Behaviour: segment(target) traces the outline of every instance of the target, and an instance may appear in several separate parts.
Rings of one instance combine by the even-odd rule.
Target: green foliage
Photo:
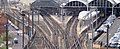
[[[0,47],[0,49],[6,49],[6,46],[2,46],[4,47]]]
[[[6,42],[6,33],[2,33],[4,34],[1,34],[0,39],[0,46],[3,42],[3,45],[5,40]],[[0,47],[0,49],[6,49],[6,48],[5,44],[4,46]],[[12,37],[13,36],[8,35],[8,39],[9,41]]]
[[[4,41],[6,41],[6,33],[3,33],[1,37],[0,38],[1,39]],[[9,40],[13,37],[11,35],[8,35],[8,40]]]

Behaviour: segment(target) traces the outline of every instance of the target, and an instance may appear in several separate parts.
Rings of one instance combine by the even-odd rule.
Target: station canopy
[[[115,5],[120,3],[120,0],[107,0],[109,1],[113,4]]]
[[[109,1],[107,0],[95,0],[91,2],[90,1],[89,6],[93,6],[102,7],[104,8],[107,3],[107,7],[112,7],[113,4]],[[107,1],[107,2],[106,3],[106,1]]]
[[[114,7],[119,8],[120,8],[120,3],[119,3],[114,6]]]
[[[88,2],[89,3],[94,0],[69,0],[69,2],[76,1],[78,1],[84,3],[86,6]]]
[[[85,4],[89,3],[93,1],[100,1],[98,0],[69,0],[69,2],[74,1],[79,1]],[[103,1],[108,1],[112,3],[112,4],[116,4],[120,3],[120,0],[105,0]],[[103,0],[101,0],[101,1],[102,1]]]
[[[110,2],[114,4],[114,7],[120,7],[120,0],[110,0]]]
[[[19,0],[10,0],[7,2],[19,2]]]
[[[85,6],[85,7],[87,6],[83,3],[78,1],[70,1],[72,2],[68,2],[65,6]]]
[[[60,5],[53,0],[37,0],[31,4],[33,5],[31,6],[38,7],[58,7]]]

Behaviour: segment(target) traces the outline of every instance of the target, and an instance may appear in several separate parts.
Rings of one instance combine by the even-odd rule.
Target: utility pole
[[[31,10],[32,10],[32,29],[31,38],[34,32],[34,13],[33,6]]]
[[[6,11],[6,6],[8,6],[4,4],[7,4],[7,0],[1,0],[2,6],[1,5],[1,9],[3,5],[4,10],[4,13],[6,17],[7,24],[6,25],[6,49],[8,49],[8,18],[5,13]]]
[[[92,25],[91,23],[92,27],[92,49],[93,49],[93,36],[94,32],[93,25],[93,18],[91,13],[90,12],[90,17],[92,17],[92,23],[91,21]]]
[[[108,42],[109,30],[108,32],[109,28],[109,25],[107,25],[107,40],[106,38],[107,45],[107,49],[108,49]],[[106,15],[107,13],[107,0],[105,0],[105,16],[108,16]]]
[[[108,27],[107,32],[107,42],[106,40],[107,44],[107,49],[108,49],[108,41],[109,37],[108,39],[109,35],[109,25],[107,25],[107,29]]]
[[[23,49],[24,49],[24,35],[25,29],[24,31],[25,27],[24,24],[25,26],[24,21],[25,13],[24,15],[23,10],[21,15],[22,15],[23,27],[23,31],[22,29],[23,34],[22,39],[22,45]]]
[[[7,20],[6,29],[6,49],[8,49],[8,17],[6,15]]]

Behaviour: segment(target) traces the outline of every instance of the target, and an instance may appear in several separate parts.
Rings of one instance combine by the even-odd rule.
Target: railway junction
[[[0,49],[120,49],[120,11],[120,1],[118,0],[0,0]]]

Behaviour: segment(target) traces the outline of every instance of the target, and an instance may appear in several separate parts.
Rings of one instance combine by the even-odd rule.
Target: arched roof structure
[[[114,6],[116,8],[120,7],[120,3],[119,3]]]
[[[114,13],[116,16],[120,16],[120,3],[119,3],[115,5],[114,8]]]
[[[68,0],[70,1],[68,2],[77,1],[84,3],[86,5],[92,1],[94,0]]]
[[[107,0],[110,2],[115,5],[120,3],[120,0]]]
[[[70,1],[72,2],[68,2],[65,6],[85,6],[83,7],[87,6],[83,3],[78,1]]]
[[[101,7],[104,8],[107,4],[107,7],[112,7],[113,4],[109,1],[107,0],[95,0],[91,2],[90,1],[89,6],[94,6]]]
[[[81,11],[87,10],[87,6],[83,3],[79,1],[73,1],[69,2],[63,7],[67,8],[65,7],[70,8],[78,8],[75,10],[79,9]]]
[[[59,7],[59,4],[57,3],[53,0],[38,0],[36,1],[31,4],[32,6],[37,8],[44,7]]]

